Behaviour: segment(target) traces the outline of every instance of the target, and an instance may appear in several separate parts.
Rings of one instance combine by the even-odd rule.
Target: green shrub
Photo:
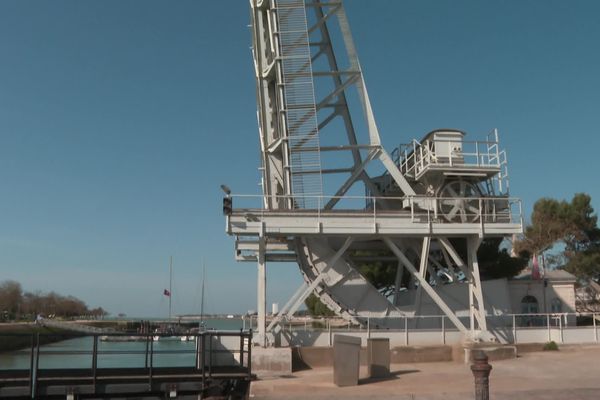
[[[555,341],[546,342],[543,348],[544,351],[556,351],[558,350],[558,346]]]

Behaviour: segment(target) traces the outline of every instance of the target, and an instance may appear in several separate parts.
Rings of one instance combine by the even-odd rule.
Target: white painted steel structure
[[[342,1],[284,0],[251,0],[252,46],[256,78],[263,195],[258,198],[226,195],[226,201],[233,201],[235,208],[226,207],[226,232],[236,237],[237,260],[258,262],[258,343],[264,346],[273,343],[283,320],[300,306],[309,294],[314,293],[332,310],[352,322],[365,324],[368,319],[380,318],[383,325],[392,320],[383,318],[418,314],[422,292],[427,293],[461,332],[471,338],[492,339],[487,329],[476,252],[483,237],[511,235],[522,231],[520,202],[508,197],[505,153],[499,149],[497,132],[493,131],[483,142],[465,142],[463,132],[445,129],[432,132],[423,139],[394,150],[391,155],[383,148]],[[266,326],[266,264],[270,261],[297,261],[306,283],[300,287],[270,324]],[[461,273],[468,280],[471,316],[468,328],[435,292],[443,274],[455,282]],[[365,260],[397,263],[396,282],[391,299],[373,286],[357,269],[357,263]],[[466,241],[467,259],[463,260],[452,243],[459,238]],[[417,290],[415,304],[403,304],[406,290]]]

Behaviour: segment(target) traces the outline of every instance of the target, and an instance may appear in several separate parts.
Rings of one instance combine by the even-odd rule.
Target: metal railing
[[[415,140],[410,144],[404,145],[392,152],[394,161],[395,161],[403,174],[414,177],[429,166],[436,166],[459,167],[463,166],[482,167],[491,167],[500,168],[503,159],[501,155],[504,151],[498,150],[497,143],[484,141],[471,141],[427,140],[421,143]],[[455,148],[459,145],[459,149]]]
[[[392,159],[404,176],[417,180],[430,168],[434,168],[438,170],[446,168],[492,168],[498,171],[497,174],[487,179],[487,185],[490,189],[489,195],[504,195],[509,193],[509,181],[506,151],[500,149],[497,129],[487,135],[486,141],[440,140],[426,140],[422,142],[413,139],[411,143],[403,144],[391,151]],[[385,187],[392,185],[393,181],[387,170],[384,174],[385,180]]]
[[[361,196],[301,196],[310,198],[317,208],[313,209],[269,209],[265,208],[267,198],[271,199],[273,204],[279,200],[296,200],[299,196],[279,195],[266,196],[262,195],[245,195],[231,195],[234,207],[234,212],[245,212],[252,210],[251,217],[263,219],[266,213],[293,213],[299,216],[315,218],[315,224],[320,224],[324,216],[338,215],[342,216],[344,211],[348,212],[355,216],[370,216],[376,224],[379,218],[401,217],[406,218],[415,223],[453,222],[464,223],[502,223],[523,224],[522,211],[522,204],[520,199],[501,196],[497,197],[439,197],[417,196],[389,197]],[[331,199],[343,200],[347,202],[338,205],[348,207],[331,210],[322,209]],[[360,203],[370,205],[361,208]],[[449,212],[444,214],[444,208]],[[456,207],[459,211],[453,212]],[[282,201],[278,204],[286,203]]]
[[[463,340],[459,331],[445,315],[430,315],[412,316],[408,315],[397,317],[355,317],[362,322],[358,324],[335,317],[324,317],[320,318],[304,317],[283,318],[280,324],[283,330],[292,341],[291,345],[296,345],[293,341],[296,336],[300,343],[307,345],[307,338],[320,338],[319,345],[331,345],[331,336],[336,333],[342,333],[370,338],[372,335],[378,337],[382,335],[401,345],[434,343],[446,344]],[[488,327],[502,342],[513,344],[554,341],[561,343],[600,343],[600,313],[536,313],[534,314],[514,314],[486,315]],[[256,317],[249,316],[246,322],[247,326],[256,326]],[[462,315],[458,318],[469,327],[469,315]]]
[[[0,333],[0,339],[16,338],[21,345],[28,339],[30,344],[27,348],[7,353],[0,353],[0,360],[4,357],[26,356],[28,360],[28,368],[8,368],[0,362],[0,390],[5,386],[26,386],[32,399],[36,397],[38,386],[43,379],[45,385],[52,384],[53,371],[60,370],[60,382],[72,378],[80,382],[88,381],[94,389],[95,394],[99,380],[122,375],[137,381],[144,381],[148,383],[148,391],[152,388],[155,380],[166,375],[176,380],[179,369],[184,368],[185,372],[181,379],[202,379],[203,384],[208,379],[226,376],[251,378],[251,345],[252,331],[208,331],[185,335],[196,343],[193,348],[173,348],[155,349],[156,335],[120,333],[82,335],[63,333],[59,334],[33,333],[35,334]],[[132,348],[104,349],[99,343],[113,340],[119,342],[128,341],[141,342],[143,348]],[[55,348],[47,344],[81,338],[87,338],[84,348],[63,346]],[[233,350],[215,344],[225,337],[239,337],[239,345]],[[118,368],[102,366],[100,360],[119,356]],[[43,366],[44,362],[53,357],[60,357],[60,366]],[[144,360],[141,364],[127,367],[127,357]],[[218,355],[231,355],[233,361],[223,363]],[[183,366],[177,362],[182,356],[187,359]],[[163,362],[159,365],[155,364],[158,357],[163,357]],[[176,356],[175,359],[164,361],[165,356]],[[227,367],[227,372],[220,368],[217,372],[217,367]]]

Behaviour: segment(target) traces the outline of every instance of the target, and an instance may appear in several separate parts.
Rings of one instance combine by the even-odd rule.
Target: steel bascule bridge
[[[395,317],[419,315],[423,295],[428,295],[464,336],[471,340],[495,340],[488,327],[476,251],[484,238],[507,236],[523,232],[520,200],[509,198],[506,154],[500,147],[496,129],[481,141],[467,141],[463,131],[441,128],[389,152],[383,147],[345,11],[341,1],[291,0],[251,0],[252,51],[256,78],[259,134],[261,154],[262,196],[225,195],[226,233],[235,237],[236,260],[258,262],[258,333],[255,339],[261,347],[271,345],[285,318],[292,315],[311,293],[346,320],[360,324],[376,320],[379,327],[393,327]],[[266,263],[282,261],[297,262],[305,282],[266,326]],[[384,295],[359,272],[357,265],[366,262],[392,262],[397,266],[393,295]],[[460,319],[435,289],[438,284],[457,284],[466,281],[469,297],[469,319]],[[455,243],[462,243],[466,250],[460,251]]]

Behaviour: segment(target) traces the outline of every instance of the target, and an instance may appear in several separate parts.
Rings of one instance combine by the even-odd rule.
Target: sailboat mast
[[[169,321],[171,320],[172,312],[172,294],[173,296],[172,287],[172,256],[170,256],[169,271],[169,313],[168,317]]]
[[[204,299],[205,279],[205,265],[203,262],[203,277],[202,281],[201,300],[200,320],[200,324],[204,323],[203,322],[204,310]]]

